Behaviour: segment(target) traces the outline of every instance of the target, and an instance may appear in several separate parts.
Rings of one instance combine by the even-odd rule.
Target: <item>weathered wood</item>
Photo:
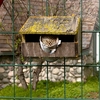
[[[81,44],[81,37],[80,33],[81,35],[80,28],[81,30],[80,24],[81,26],[80,22],[80,18],[76,17],[78,16],[72,15],[74,16],[56,16],[44,17],[46,16],[39,17],[33,16],[29,17],[25,24],[22,27],[19,32],[21,35],[22,33],[22,41],[21,52],[24,56],[25,57],[77,57],[79,55],[80,51],[80,45],[78,44]],[[58,38],[62,37],[60,35],[64,35],[66,36],[71,35],[71,37],[67,40],[66,38],[66,41],[63,41],[63,37],[62,40],[62,44],[58,47],[56,52],[52,54],[47,53],[45,52],[40,48],[39,41],[33,41],[36,40],[31,37],[31,36],[35,34],[36,35],[56,35],[60,37]],[[26,36],[27,36],[30,35],[30,37],[26,38]],[[33,40],[28,42],[28,40],[29,40],[31,39]],[[73,41],[68,41],[69,39]],[[26,35],[27,34],[29,35]],[[50,38],[49,39],[50,41]],[[29,43],[30,42],[32,43]],[[24,43],[26,44],[23,44]]]
[[[0,34],[0,52],[11,52],[12,50],[13,49],[9,46],[11,46],[13,41],[12,40],[12,35],[8,35],[4,34],[6,35]]]
[[[22,53],[24,57],[76,57],[76,55],[77,55],[75,50],[78,49],[74,47],[76,46],[74,42],[67,42],[69,43],[65,42],[61,42],[63,43],[58,47],[56,52],[52,54],[46,53],[40,48],[40,46],[39,42],[36,42],[32,43],[22,43],[21,46],[21,53]]]
[[[7,34],[4,35],[0,34],[0,39],[12,39],[12,35],[5,35]]]
[[[12,52],[13,50],[9,48],[0,48],[0,52]]]
[[[12,49],[8,44],[4,43],[0,43],[0,53],[3,52],[12,52],[13,50]]]
[[[6,43],[7,44],[7,39],[0,39],[0,43]],[[12,40],[10,39],[8,39],[8,42],[11,43],[12,43]]]
[[[0,43],[0,49],[3,48],[12,48],[8,45],[10,44],[4,43]]]
[[[80,20],[80,18],[79,18],[74,15],[72,16],[48,16],[50,17],[46,16],[41,16],[43,17],[39,16],[40,17],[34,16],[30,16],[26,22],[22,27],[19,32],[21,34],[47,34],[51,35],[52,33],[53,35],[57,34],[55,35],[60,34],[65,34],[63,35],[73,34],[73,35],[77,34],[79,26]]]

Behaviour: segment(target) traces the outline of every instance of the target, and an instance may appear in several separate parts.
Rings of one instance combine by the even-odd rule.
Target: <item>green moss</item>
[[[0,24],[0,29],[4,31],[3,23],[1,21]]]
[[[0,28],[2,28],[2,22],[0,22]]]
[[[36,16],[33,17],[31,16],[22,27],[19,32],[21,34],[51,34],[56,35],[54,34],[60,35],[58,34],[68,35],[66,34],[70,35],[68,34],[72,35],[70,34],[74,35],[78,33],[80,25],[80,18],[78,18],[76,19],[77,23],[77,26],[76,23],[73,23],[74,24],[74,28],[71,27],[73,26],[69,23],[72,23],[73,18],[75,17],[73,16],[54,16],[46,17],[42,17],[38,16],[40,17],[34,17]]]
[[[15,50],[17,50],[18,46],[21,45],[21,39],[19,37],[15,42]]]
[[[15,43],[14,47],[15,45],[15,48],[16,54],[21,52],[20,48],[21,44],[22,41],[20,37],[16,39]],[[24,58],[22,54],[20,54],[20,58],[22,62],[24,62]]]

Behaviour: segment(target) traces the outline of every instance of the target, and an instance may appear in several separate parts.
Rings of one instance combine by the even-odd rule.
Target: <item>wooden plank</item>
[[[2,35],[1,33],[0,38],[1,39],[12,39],[12,36],[10,35]]]
[[[62,44],[58,47],[56,52],[52,54],[47,53],[43,51],[40,47],[39,42],[36,42],[32,43],[22,43],[21,46],[21,51],[25,58],[26,57],[76,57],[76,53],[75,51],[76,47],[75,49],[75,43],[73,42],[62,42]]]
[[[6,43],[0,43],[0,48],[11,48],[10,45],[9,45]]]
[[[12,49],[10,48],[0,48],[0,52],[9,52],[10,51],[11,53]]]
[[[10,44],[11,46],[12,44],[12,35],[5,34],[4,36],[4,34],[0,34],[0,52],[11,52],[12,50],[12,49],[7,43],[7,39]]]
[[[7,39],[0,39],[0,43],[7,43]],[[13,41],[10,39],[8,39],[8,43],[12,43]]]
[[[7,52],[12,51],[12,49],[8,44],[4,43],[0,43],[0,52]]]

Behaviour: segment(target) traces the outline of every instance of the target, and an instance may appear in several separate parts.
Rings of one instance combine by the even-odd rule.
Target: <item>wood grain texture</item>
[[[43,51],[40,47],[40,46],[39,42],[36,42],[32,43],[22,43],[21,46],[22,46],[21,51],[24,57],[76,57],[77,54],[76,53],[77,48],[74,47],[76,46],[74,42],[67,42],[69,43],[65,42],[61,42],[63,43],[58,47],[56,52],[52,54],[47,53]]]
[[[0,34],[0,52],[9,52],[13,51],[11,47],[9,46],[12,45],[12,41],[13,43],[12,39],[12,35],[10,35],[4,34],[6,35]]]

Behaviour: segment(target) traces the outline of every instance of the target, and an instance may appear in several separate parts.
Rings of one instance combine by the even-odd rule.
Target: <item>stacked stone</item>
[[[65,79],[66,80],[70,82],[81,82],[82,79],[81,78],[82,70],[83,70],[84,73],[84,69],[82,69],[80,69],[82,68],[78,66],[78,67],[74,65],[79,65],[81,64],[81,60],[69,59],[65,60],[65,65],[67,65],[64,69],[64,60],[58,59],[60,60],[57,60],[53,62],[48,62],[48,75],[47,72],[47,64],[46,60],[43,64],[41,73],[39,75],[39,81],[43,80],[47,80],[47,74],[48,76],[48,80],[55,82],[57,81],[61,81]],[[19,80],[18,79],[17,70],[18,72],[18,66],[13,67],[7,66],[9,67],[0,67],[0,88],[3,88],[10,84],[14,84],[14,81],[16,85],[21,86],[21,84]],[[28,85],[30,82],[30,80],[33,81],[33,73],[34,69],[38,68],[36,67],[38,66],[34,66],[35,65],[37,64],[37,62],[33,62],[31,63],[32,65],[33,63],[33,68],[32,66],[31,68],[27,66],[26,68],[24,65],[23,70],[25,78],[25,79]],[[30,65],[30,64],[30,62],[25,62],[25,64]]]
[[[48,80],[53,81],[53,82],[60,81],[64,80],[64,79],[69,81],[72,82],[80,82],[81,80],[81,67],[70,67],[70,65],[79,64],[80,64],[80,60],[76,61],[78,60],[67,60],[65,63],[69,66],[65,67],[65,71],[64,70],[64,62],[62,61],[58,61],[60,60],[53,62],[49,62],[50,67],[49,65],[48,68],[48,75],[47,73],[47,69],[46,62],[47,64],[46,60],[43,64],[43,67],[41,72],[39,76],[39,81],[43,80],[47,80],[47,74],[48,76]],[[33,79],[33,74],[34,68],[35,70],[37,66],[33,66],[32,68],[31,66],[31,72],[29,67],[23,67],[23,71],[24,73],[25,79],[28,85],[30,82],[30,77],[32,81]],[[14,74],[13,70],[10,70],[8,73],[8,77],[10,81],[10,83],[14,83]],[[21,86],[21,84],[19,80],[18,81],[17,72],[17,67],[15,67],[15,83],[19,86]],[[26,62],[25,64],[29,65],[31,63]],[[36,64],[36,62],[32,62],[32,64]],[[65,72],[65,74],[63,73]],[[56,66],[57,65],[59,66]]]
[[[4,67],[0,67],[0,89],[1,89],[11,84],[10,82],[10,78],[12,77],[9,77],[8,73],[12,71],[10,70],[13,68],[9,67],[10,68]]]
[[[81,67],[70,67],[70,65],[75,65],[76,62],[77,64],[81,61],[79,59],[78,63],[76,60],[68,60],[67,62],[66,60],[66,65],[69,65],[64,68],[64,66],[63,61],[59,61],[61,62],[57,61],[53,62],[54,63],[49,63],[49,65],[54,65],[56,66],[52,66],[48,67],[48,74],[47,73],[47,67],[43,67],[41,72],[39,76],[40,76],[39,79],[40,80],[47,80],[47,75],[48,75],[48,79],[51,81],[55,82],[56,81],[60,81],[64,80],[64,79],[69,81],[72,82],[80,82],[81,80]],[[58,67],[55,65],[60,65]]]

